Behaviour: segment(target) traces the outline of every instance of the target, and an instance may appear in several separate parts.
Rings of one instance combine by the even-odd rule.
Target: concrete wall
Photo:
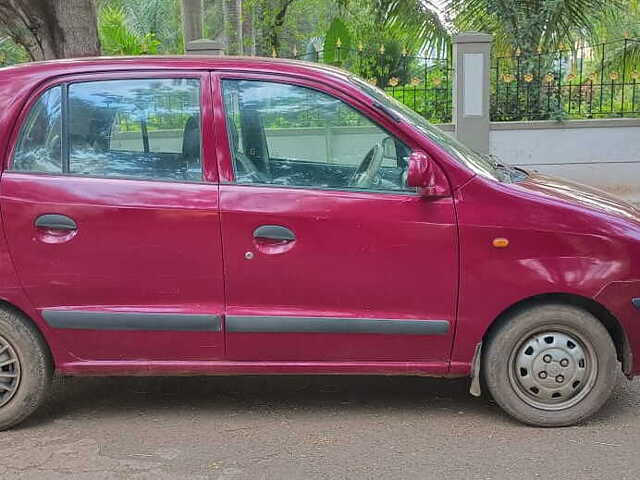
[[[495,122],[491,123],[490,140],[491,152],[511,164],[592,185],[634,202],[640,202],[640,119],[609,119],[605,120],[587,120],[563,122],[550,121],[530,122]]]
[[[341,127],[337,128],[290,128],[266,129],[267,140],[270,156],[278,158],[293,158],[311,161],[324,161],[332,163],[357,166],[375,144],[381,141],[387,136],[386,132],[376,127]]]

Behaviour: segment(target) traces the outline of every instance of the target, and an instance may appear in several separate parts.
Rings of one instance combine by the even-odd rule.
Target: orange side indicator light
[[[495,238],[492,243],[495,248],[504,248],[508,247],[510,243],[508,239],[506,238],[502,238],[498,237],[500,238]]]

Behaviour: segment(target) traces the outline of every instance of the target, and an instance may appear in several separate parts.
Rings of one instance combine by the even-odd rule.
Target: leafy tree
[[[131,29],[127,24],[127,20],[126,13],[123,7],[106,6],[100,10],[99,19],[100,40],[101,40],[103,53],[109,55],[130,55],[153,54],[157,53],[160,42],[156,39],[155,34],[151,33],[141,35]]]
[[[556,48],[561,45],[572,45],[577,38],[596,38],[596,25],[600,20],[621,7],[621,0],[450,0],[445,9],[457,30],[478,31],[493,33],[495,37],[495,48],[500,52],[519,49],[523,55],[535,54],[538,48],[549,49]]]
[[[129,31],[139,37],[143,37],[151,34],[158,43],[157,48],[157,53],[174,54],[183,52],[183,39],[181,19],[181,2],[177,0],[138,0],[134,2],[125,0],[98,0],[97,5],[99,18],[103,9],[108,8],[120,9],[125,13],[124,24]]]

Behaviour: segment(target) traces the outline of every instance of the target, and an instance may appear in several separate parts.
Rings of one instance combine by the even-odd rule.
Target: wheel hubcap
[[[0,408],[9,402],[17,390],[20,382],[21,376],[20,364],[19,359],[15,351],[9,342],[4,337],[0,336]]]
[[[531,406],[545,410],[559,410],[568,408],[578,403],[591,391],[597,375],[597,363],[591,346],[576,333],[556,331],[541,331],[530,336],[515,349],[510,362],[510,380],[518,396]]]

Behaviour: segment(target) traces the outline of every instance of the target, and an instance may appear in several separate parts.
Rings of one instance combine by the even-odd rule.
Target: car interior
[[[276,157],[270,155],[266,133],[260,110],[246,108],[239,115],[239,127],[231,116],[227,116],[228,129],[236,173],[236,182],[241,183],[255,183],[302,187],[367,189],[372,188],[378,190],[405,190],[407,161],[410,151],[403,143],[390,136],[386,137],[380,144],[374,144],[358,166]]]

